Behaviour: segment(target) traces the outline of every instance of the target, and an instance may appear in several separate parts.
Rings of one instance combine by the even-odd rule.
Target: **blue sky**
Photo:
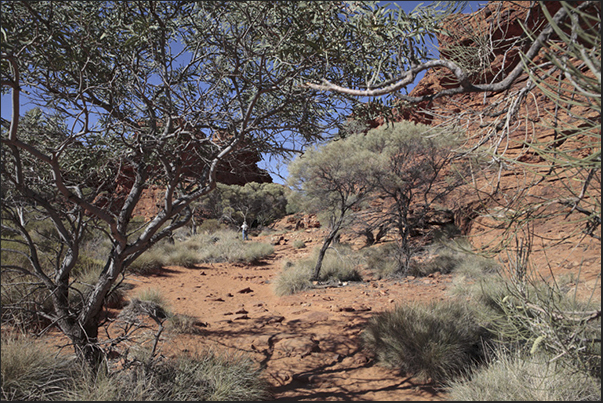
[[[273,160],[271,161],[262,161],[259,166],[268,170],[276,183],[284,183],[282,177],[286,177],[286,167],[283,162],[279,163]],[[1,114],[2,118],[9,120],[11,119],[12,110],[10,93],[1,96]],[[400,6],[404,11],[409,13],[421,4],[428,4],[432,1],[396,1],[388,3],[394,3]],[[487,4],[487,1],[469,1],[465,9],[465,12],[473,12]],[[21,115],[33,107],[22,93],[20,107]],[[408,87],[409,92],[412,89],[413,85]]]

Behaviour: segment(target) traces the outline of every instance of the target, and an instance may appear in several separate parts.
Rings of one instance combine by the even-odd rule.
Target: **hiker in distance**
[[[248,240],[247,232],[248,226],[246,222],[247,221],[244,221],[241,227],[242,231],[242,239],[243,241]]]

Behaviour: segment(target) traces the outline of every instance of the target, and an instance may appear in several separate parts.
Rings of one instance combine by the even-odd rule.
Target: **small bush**
[[[347,247],[341,244],[334,248],[329,248],[324,258],[319,278],[319,282],[332,282],[337,283],[345,281],[361,281],[362,279],[357,267],[361,265],[361,256]],[[280,296],[293,294],[313,287],[313,283],[310,281],[317,259],[319,248],[315,248],[309,258],[299,260],[294,263],[285,263],[283,270],[275,280],[274,285],[274,290],[275,294]]]
[[[252,401],[265,400],[269,398],[267,382],[262,378],[260,369],[257,363],[245,355],[236,353],[217,352],[209,350],[204,352],[194,354],[190,357],[180,357],[174,362],[165,365],[166,371],[164,380],[166,385],[171,384],[169,389],[162,400],[230,401]]]
[[[411,264],[407,274],[419,277],[424,277],[436,272],[440,272],[442,274],[450,274],[455,268],[459,266],[462,259],[460,256],[442,253],[430,259],[426,262],[421,264]]]
[[[199,353],[167,359],[154,360],[146,365],[132,365],[128,369],[107,374],[101,374],[95,378],[82,378],[77,387],[69,395],[69,400],[84,401],[94,400],[115,401],[255,401],[266,400],[270,397],[268,384],[262,376],[260,368],[253,360],[242,354],[229,353],[207,350]]]
[[[312,284],[310,280],[311,276],[311,272],[307,267],[299,265],[295,265],[290,262],[284,262],[282,271],[275,279],[273,285],[273,291],[278,296],[290,295],[312,288]]]
[[[198,329],[195,327],[196,319],[192,316],[181,314],[175,314],[168,317],[167,321],[167,329],[174,333],[181,334],[194,334],[198,333]]]
[[[202,234],[212,234],[223,229],[222,225],[220,223],[217,219],[205,219],[197,229],[197,233]]]
[[[403,372],[423,380],[442,382],[462,373],[473,363],[479,362],[483,357],[483,344],[489,334],[476,322],[474,312],[465,304],[457,301],[425,303],[424,305],[416,303],[397,306],[394,310],[381,313],[371,318],[361,337],[364,347],[373,353],[378,361],[386,366],[399,369]]]
[[[136,293],[135,298],[140,300],[154,303],[160,306],[165,306],[166,304],[165,300],[160,291],[154,288],[147,288],[141,290]]]
[[[412,265],[409,274],[417,276],[426,276],[432,273],[439,272],[442,274],[448,274],[452,272],[477,275],[494,273],[500,270],[500,265],[494,260],[479,255],[472,252],[471,246],[465,238],[458,238],[454,239],[442,239],[426,248],[431,256],[424,263]]]
[[[600,316],[600,302],[576,300],[576,295],[568,292],[569,288],[563,281],[577,282],[576,279],[560,277],[547,281],[533,272],[529,266],[522,270],[512,267],[494,274],[472,270],[470,276],[464,275],[455,280],[450,293],[464,297],[480,308],[477,312],[478,320],[494,334],[501,345],[514,347],[526,353],[542,352],[556,358],[559,364],[582,371],[585,375],[600,377],[601,362],[600,341],[601,337]]]
[[[601,401],[601,387],[600,380],[587,375],[574,368],[561,365],[556,361],[551,362],[551,358],[539,355],[531,355],[523,356],[518,352],[508,352],[499,350],[486,366],[478,369],[472,374],[453,381],[447,386],[450,400],[461,401]]]
[[[2,325],[6,324],[27,331],[38,331],[43,329],[51,323],[48,319],[41,315],[40,312],[48,313],[52,311],[52,302],[49,294],[47,290],[38,286],[37,282],[30,276],[15,272],[3,271],[1,275],[0,289],[1,291],[1,315]]]
[[[396,252],[396,244],[390,242],[369,248],[365,248],[363,252],[366,260],[366,266],[373,274],[377,279],[390,278],[395,277],[398,266],[394,255]]]
[[[295,240],[293,243],[293,247],[297,249],[304,248],[307,246],[303,240]]]
[[[363,256],[357,252],[353,251],[348,245],[340,243],[335,246],[330,247],[325,254],[320,272],[319,281],[323,282],[332,281],[340,282],[345,281],[361,281],[362,278],[358,269],[362,266],[363,261]],[[318,258],[319,247],[316,247],[313,251],[311,257],[303,261],[312,271]]]
[[[156,245],[142,254],[135,260],[130,265],[128,269],[130,272],[141,275],[147,275],[151,273],[155,272],[159,270],[166,264],[166,260],[160,245]]]
[[[376,278],[394,278],[406,275],[410,275],[418,277],[424,277],[436,272],[447,274],[452,272],[459,273],[467,273],[471,271],[479,271],[479,273],[494,273],[500,268],[499,264],[493,260],[475,254],[471,251],[471,246],[465,238],[446,239],[442,238],[433,244],[426,247],[427,255],[423,261],[411,260],[408,269],[404,272],[398,263],[400,256],[399,246],[394,242],[390,242],[374,247],[364,249],[367,268],[371,270]]]

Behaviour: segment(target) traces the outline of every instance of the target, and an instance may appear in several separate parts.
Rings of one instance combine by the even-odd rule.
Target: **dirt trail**
[[[146,277],[133,276],[128,280],[134,287],[127,295],[133,295],[143,289],[150,288],[158,290],[167,302],[170,310],[175,313],[190,315],[207,326],[201,325],[199,335],[166,335],[162,348],[165,356],[213,346],[249,354],[264,366],[267,377],[273,388],[274,400],[369,400],[373,401],[418,400],[445,400],[444,394],[391,370],[379,366],[363,352],[359,344],[359,335],[368,319],[376,313],[393,307],[396,302],[445,298],[444,291],[451,281],[450,275],[399,281],[382,281],[365,277],[365,281],[338,287],[316,289],[290,296],[278,297],[273,292],[272,281],[280,273],[284,259],[293,260],[303,258],[320,239],[321,233],[316,229],[284,234],[284,244],[276,245],[274,254],[258,265],[236,264],[206,264],[195,268],[167,267],[158,274]],[[296,249],[292,246],[294,239],[304,239],[308,244],[308,248]],[[250,241],[271,241],[258,237]]]
[[[273,254],[257,265],[223,263],[199,265],[194,268],[171,266],[149,276],[130,275],[126,280],[133,288],[127,292],[126,300],[145,289],[154,289],[160,292],[170,312],[192,316],[197,322],[198,333],[182,335],[166,332],[162,333],[161,354],[169,357],[213,347],[249,355],[261,365],[272,388],[273,400],[303,400],[336,401],[340,400],[395,401],[412,400],[439,401],[448,399],[445,392],[377,364],[360,347],[360,335],[368,320],[376,313],[391,309],[398,303],[451,299],[446,291],[451,287],[452,275],[435,274],[424,278],[407,277],[401,280],[379,280],[372,277],[369,271],[362,273],[363,281],[337,287],[319,288],[289,296],[277,297],[273,290],[274,279],[279,275],[286,260],[293,261],[306,257],[323,239],[324,233],[319,227],[294,232],[284,220],[275,229],[281,239]],[[579,249],[570,242],[555,248],[551,265],[552,273],[558,278],[571,275],[579,296],[600,298],[600,249],[585,242]],[[62,346],[64,337],[54,330],[47,342]],[[251,238],[250,242],[271,242],[273,238],[268,235]],[[303,240],[308,247],[299,249],[293,247],[294,240]],[[551,232],[555,227],[556,223],[549,223]]]

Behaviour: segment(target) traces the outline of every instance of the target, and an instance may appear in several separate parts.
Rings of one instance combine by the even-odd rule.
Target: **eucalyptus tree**
[[[369,228],[378,228],[393,229],[397,235],[395,239],[397,272],[404,274],[408,271],[410,260],[415,252],[411,243],[413,237],[428,226],[429,216],[442,207],[448,195],[464,182],[462,172],[463,166],[453,167],[451,163],[454,151],[460,143],[458,135],[442,134],[427,125],[404,121],[393,125],[368,131],[363,145],[373,165],[372,171],[366,175],[366,179],[372,182],[375,195],[380,198],[381,203],[375,204],[377,211],[370,208],[365,212],[365,222],[369,223]]]
[[[369,179],[373,177],[373,155],[364,147],[365,137],[363,133],[356,133],[346,138],[337,140],[316,148],[309,148],[303,155],[296,158],[288,166],[289,176],[288,181],[291,187],[300,194],[306,211],[315,212],[328,223],[328,232],[319,251],[311,279],[319,280],[322,262],[327,251],[342,229],[352,224],[365,203],[371,198],[374,185]]]
[[[360,85],[364,78],[354,66],[361,63],[376,63],[389,47],[373,28],[375,21],[370,2],[300,2],[102,1],[44,2],[1,2],[1,67],[3,95],[11,91],[12,117],[2,120],[2,252],[20,254],[25,260],[2,261],[2,273],[21,276],[18,283],[44,290],[52,309],[37,306],[36,310],[71,339],[77,353],[95,368],[104,354],[98,337],[105,300],[126,273],[128,266],[145,251],[189,221],[192,203],[215,188],[219,163],[245,149],[267,154],[290,155],[307,144],[322,140],[349,110],[354,101],[345,96],[332,96],[307,89],[302,83],[344,74],[347,85]],[[81,245],[90,230],[100,231],[110,246],[102,270],[90,293],[78,295],[73,283],[73,268],[83,259]],[[128,227],[145,188],[152,184],[165,189],[158,213],[134,232]],[[35,221],[46,222],[59,243],[40,259],[40,245],[35,242]],[[24,120],[20,108],[26,101],[41,108]]]

